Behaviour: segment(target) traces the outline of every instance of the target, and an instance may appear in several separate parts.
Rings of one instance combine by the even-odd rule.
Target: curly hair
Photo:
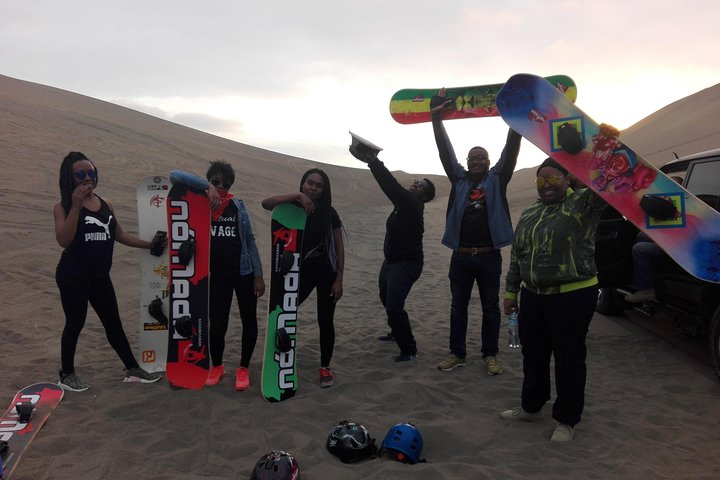
[[[61,164],[59,174],[59,186],[61,198],[60,203],[67,216],[72,205],[72,195],[76,186],[74,179],[73,166],[76,162],[85,160],[91,163],[96,173],[96,177],[94,180],[94,187],[98,185],[99,174],[96,166],[87,156],[80,152],[71,152],[66,155]]]
[[[207,180],[210,180],[213,176],[218,175],[222,176],[224,180],[232,185],[235,181],[235,173],[233,167],[227,162],[218,160],[216,161],[211,161],[208,169],[206,175]]]

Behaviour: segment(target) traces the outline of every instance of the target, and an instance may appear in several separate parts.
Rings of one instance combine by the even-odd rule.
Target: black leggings
[[[326,255],[304,260],[301,267],[298,306],[302,303],[315,288],[317,292],[317,316],[319,329],[321,360],[321,366],[328,367],[332,358],[335,340],[334,321],[335,302],[331,295],[332,289],[336,276]]]
[[[62,372],[66,374],[74,373],[74,359],[79,336],[84,326],[87,314],[88,302],[97,314],[104,328],[108,341],[120,358],[126,369],[137,368],[138,364],[133,354],[120,319],[117,300],[112,282],[109,276],[102,278],[68,278],[56,273],[56,282],[60,292],[62,306],[66,317],[61,339],[61,352]]]
[[[228,328],[230,310],[234,292],[237,298],[242,327],[242,345],[240,366],[248,367],[255,347],[258,334],[257,315],[257,298],[254,292],[254,275],[223,276],[223,275],[210,275],[209,312],[210,325],[209,334],[210,354],[214,366],[222,365],[225,346],[225,338]]]

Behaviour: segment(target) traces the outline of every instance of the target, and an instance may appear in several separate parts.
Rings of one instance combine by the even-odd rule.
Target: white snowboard
[[[168,318],[168,285],[169,273],[168,252],[167,247],[161,256],[154,256],[146,249],[140,249],[140,267],[141,271],[140,300],[139,354],[137,359],[141,367],[150,372],[165,371],[167,352],[167,325],[152,317],[148,310],[149,303],[156,299],[162,300],[162,310]],[[139,239],[151,241],[157,231],[167,231],[167,217],[166,200],[171,185],[169,179],[161,176],[151,176],[143,179],[139,184],[137,190],[138,226]]]

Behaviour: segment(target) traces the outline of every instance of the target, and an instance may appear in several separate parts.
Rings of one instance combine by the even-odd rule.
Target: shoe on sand
[[[574,427],[564,424],[559,423],[552,434],[551,441],[556,442],[567,442],[573,440],[575,431]]]
[[[526,411],[520,407],[513,407],[512,409],[503,411],[499,415],[500,419],[511,421],[518,421],[533,422],[541,420],[543,416],[542,410],[532,413]]]

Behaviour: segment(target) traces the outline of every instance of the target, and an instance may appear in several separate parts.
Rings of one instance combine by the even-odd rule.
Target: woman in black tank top
[[[64,249],[56,271],[56,279],[66,320],[61,339],[61,357],[60,384],[65,390],[82,391],[89,389],[92,385],[82,382],[75,372],[74,358],[79,336],[86,319],[88,303],[92,305],[104,327],[109,342],[124,364],[126,371],[125,382],[151,383],[160,380],[158,376],[150,374],[138,366],[123,329],[114,289],[109,274],[111,268],[114,242],[137,248],[150,248],[151,243],[124,232],[117,219],[111,204],[94,193],[98,180],[98,173],[94,164],[81,152],[70,152],[62,162],[59,181],[61,200],[54,208],[54,222],[57,243]]]

